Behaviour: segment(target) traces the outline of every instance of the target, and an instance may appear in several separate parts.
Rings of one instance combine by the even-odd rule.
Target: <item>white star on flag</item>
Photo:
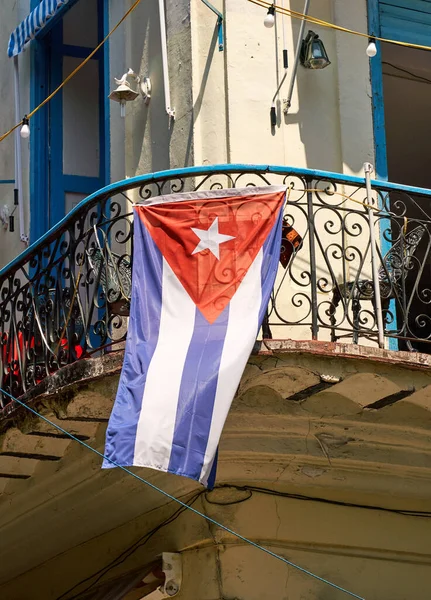
[[[219,233],[218,224],[218,217],[216,217],[208,230],[204,230],[191,227],[193,232],[200,240],[191,254],[195,254],[207,249],[220,261],[220,257],[219,248],[220,244],[228,241],[234,239],[235,236],[226,235]]]

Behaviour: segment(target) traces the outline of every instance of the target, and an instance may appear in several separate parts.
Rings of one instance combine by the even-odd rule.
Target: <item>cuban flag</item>
[[[192,478],[209,487],[214,484],[217,448],[226,418],[261,325],[274,283],[279,260],[285,187],[268,186],[179,194],[158,197],[148,203],[134,207],[134,248],[131,307],[124,361],[116,398],[107,429],[105,455],[117,465],[147,467]],[[112,463],[105,458],[103,468],[113,467]]]

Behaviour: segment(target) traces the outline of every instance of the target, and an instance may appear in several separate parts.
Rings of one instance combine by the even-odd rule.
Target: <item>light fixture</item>
[[[21,138],[25,139],[29,137],[30,135],[29,120],[26,115],[25,115],[22,120],[22,125],[20,130],[20,134]]]
[[[125,117],[125,112],[126,102],[133,101],[138,97],[139,92],[133,89],[127,80],[128,76],[133,78],[139,86],[139,89],[143,97],[146,104],[148,104],[151,97],[151,83],[149,78],[145,77],[141,80],[139,76],[135,74],[133,70],[129,68],[127,72],[120,79],[114,78],[115,83],[117,84],[117,88],[109,94],[108,98],[112,100],[120,103],[120,113],[121,117]]]
[[[369,42],[366,51],[367,56],[371,58],[376,56],[377,52],[377,47],[375,42],[375,38],[369,38]]]
[[[266,16],[264,20],[264,26],[268,28],[272,28],[274,26],[275,20],[275,6],[274,4],[268,8],[268,11]]]
[[[305,67],[311,69],[322,69],[331,64],[322,41],[317,34],[310,30],[305,38],[302,42],[300,57],[301,64]]]

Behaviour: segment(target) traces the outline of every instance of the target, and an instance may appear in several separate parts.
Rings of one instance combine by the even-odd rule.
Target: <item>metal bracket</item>
[[[165,581],[163,585],[159,587],[159,588],[140,600],[162,600],[176,596],[180,592],[182,581],[182,558],[180,553],[174,553],[164,552],[162,555],[162,570],[165,575]]]
[[[151,85],[151,81],[149,77],[144,77],[140,79],[139,83],[141,94],[143,98],[146,105],[148,105],[150,101],[151,97],[152,86]]]
[[[216,14],[218,18],[217,21],[218,35],[219,51],[224,51],[224,21],[222,13],[217,9],[207,0],[201,0],[210,10]]]

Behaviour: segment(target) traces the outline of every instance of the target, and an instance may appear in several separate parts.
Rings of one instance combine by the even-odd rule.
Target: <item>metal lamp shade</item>
[[[312,31],[309,31],[306,38],[302,41],[301,56],[301,64],[305,67],[311,69],[322,69],[328,66],[330,62],[323,43],[317,34]]]
[[[127,82],[120,85],[113,91],[109,94],[108,98],[114,101],[118,102],[131,101],[135,100],[138,96],[138,92],[134,91]]]

